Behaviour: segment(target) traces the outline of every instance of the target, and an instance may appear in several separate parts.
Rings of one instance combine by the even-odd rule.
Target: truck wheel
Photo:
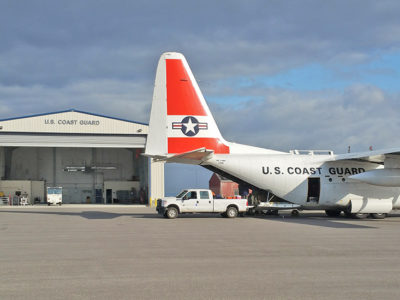
[[[238,211],[236,207],[232,206],[231,206],[227,208],[226,214],[228,218],[233,218],[237,217],[238,213]]]
[[[172,219],[176,218],[178,215],[178,211],[175,207],[172,207],[168,208],[168,209],[166,213],[167,218]]]
[[[383,219],[388,215],[385,213],[371,213],[371,217],[375,219]]]

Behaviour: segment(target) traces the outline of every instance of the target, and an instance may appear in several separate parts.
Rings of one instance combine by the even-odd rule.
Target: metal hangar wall
[[[47,187],[62,187],[63,203],[134,204],[154,204],[154,199],[164,196],[164,163],[155,163],[140,154],[144,151],[149,125],[132,121],[109,117],[76,110],[64,111],[0,120],[0,192],[9,197],[19,193],[27,194],[31,203],[46,203],[46,193]]]

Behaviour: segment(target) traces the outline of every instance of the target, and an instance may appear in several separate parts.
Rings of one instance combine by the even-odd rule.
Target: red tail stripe
[[[195,90],[188,74],[185,69],[181,60],[177,59],[167,59],[166,62],[167,98],[167,115],[187,115],[205,116],[206,113]]]
[[[185,137],[181,138],[175,137],[168,137],[168,153],[175,154],[182,153],[205,147],[206,149],[213,150],[215,154],[229,154],[230,152],[229,146],[227,146],[219,141],[219,139],[215,138],[194,138],[196,137],[191,138]]]

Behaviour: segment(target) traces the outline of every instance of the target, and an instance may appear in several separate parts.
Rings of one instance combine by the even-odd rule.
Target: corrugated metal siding
[[[150,203],[151,207],[156,205],[156,199],[164,197],[164,163],[162,162],[155,162],[151,158],[150,165]]]
[[[49,134],[45,135],[25,134],[0,134],[0,145],[3,146],[26,147],[68,147],[91,148],[145,148],[146,136],[124,136],[102,135],[53,135]]]

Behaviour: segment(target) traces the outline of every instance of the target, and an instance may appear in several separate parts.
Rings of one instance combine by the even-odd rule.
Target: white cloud
[[[276,89],[259,89],[253,93],[264,96],[263,101],[247,101],[238,106],[212,104],[211,108],[222,133],[227,140],[269,148],[282,150],[299,149],[330,149],[340,152],[345,152],[349,144],[355,150],[367,150],[371,144],[376,148],[383,148],[400,146],[398,113],[395,108],[399,95],[386,94],[377,87],[367,86],[351,86],[343,92],[329,90],[310,92],[304,92]]]
[[[77,83],[73,83],[63,87],[52,87],[36,85],[32,86],[4,86],[0,85],[0,118],[4,118],[63,110],[72,108],[141,122],[148,123],[148,119],[151,103],[151,95],[152,91],[143,89],[143,84],[138,82],[126,81],[102,80],[95,81],[82,81]]]

